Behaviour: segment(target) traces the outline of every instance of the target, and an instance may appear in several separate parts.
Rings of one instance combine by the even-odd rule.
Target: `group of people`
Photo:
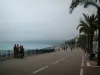
[[[65,50],[67,51],[68,46],[61,46],[62,50],[66,51]]]
[[[14,58],[23,58],[24,56],[24,49],[23,45],[20,45],[20,47],[17,43],[17,46],[15,43],[13,50],[14,48]]]
[[[76,47],[73,45],[69,45],[71,46],[65,45],[63,45],[61,46],[62,50],[67,51],[67,50],[69,47],[72,53],[72,50]]]

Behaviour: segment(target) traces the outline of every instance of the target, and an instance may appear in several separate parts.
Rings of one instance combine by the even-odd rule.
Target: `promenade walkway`
[[[50,53],[42,54],[33,56],[29,56],[23,59],[13,59],[2,61],[0,61],[0,75],[100,75],[99,73],[100,69],[100,68],[90,67],[87,66],[87,57],[86,57],[84,52],[80,49],[73,50],[72,52],[68,49],[67,51],[63,51],[63,50]]]

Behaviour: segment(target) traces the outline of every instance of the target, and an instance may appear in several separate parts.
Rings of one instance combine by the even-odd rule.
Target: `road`
[[[87,74],[89,75],[89,73],[87,71],[89,70],[85,71],[84,71],[85,63],[85,55],[82,51],[81,49],[75,49],[77,50],[73,50],[72,53],[70,50],[64,51],[58,51],[56,52],[43,54],[37,55],[26,57],[24,58],[26,59],[12,59],[4,61],[1,61],[0,64],[0,75],[85,75],[83,74],[87,75]],[[85,73],[83,72],[87,72],[87,73]]]

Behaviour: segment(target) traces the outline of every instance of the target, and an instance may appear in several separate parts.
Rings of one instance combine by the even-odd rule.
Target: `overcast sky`
[[[89,9],[84,9],[81,5],[79,8],[78,6],[72,14],[69,14],[69,7],[71,3],[71,0],[0,0],[0,41],[16,41],[33,40],[67,40],[74,37],[78,34],[78,30],[77,32],[76,28],[79,23],[79,20],[82,15],[83,12],[87,13],[91,13],[96,10],[93,7],[88,10]]]

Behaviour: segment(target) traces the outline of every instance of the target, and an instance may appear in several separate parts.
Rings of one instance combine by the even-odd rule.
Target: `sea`
[[[32,49],[39,49],[43,48],[52,47],[57,45],[60,44],[60,41],[37,41],[39,42],[35,41],[22,41],[12,42],[8,41],[10,42],[6,42],[2,41],[4,42],[0,42],[0,53],[2,51],[13,50],[14,44],[23,45],[25,50]]]

